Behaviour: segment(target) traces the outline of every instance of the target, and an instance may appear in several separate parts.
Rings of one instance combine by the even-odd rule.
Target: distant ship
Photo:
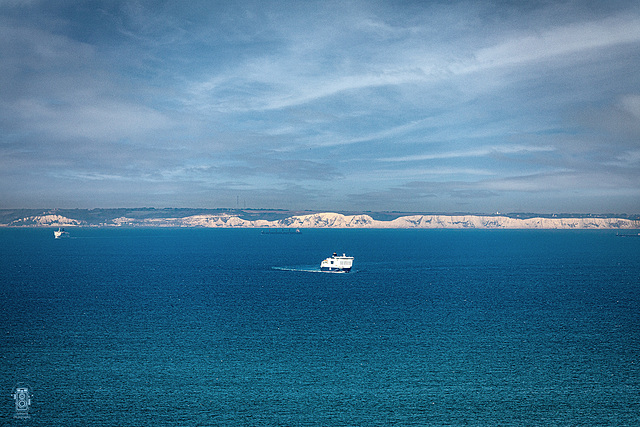
[[[321,271],[344,272],[349,272],[352,267],[354,257],[350,257],[345,255],[339,256],[334,252],[332,257],[324,259],[321,263]]]
[[[297,229],[283,228],[285,229],[266,229],[261,231],[261,234],[301,234],[301,230],[299,228]]]
[[[54,235],[55,239],[69,238],[70,236],[68,232],[63,229],[65,228],[60,228],[56,231],[54,231]]]
[[[640,233],[636,234],[620,234],[619,231],[616,235],[616,236],[621,237],[640,237]]]

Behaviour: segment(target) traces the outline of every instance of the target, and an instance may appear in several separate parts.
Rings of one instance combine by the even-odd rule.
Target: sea
[[[21,426],[640,426],[640,238],[618,237],[615,230],[426,230],[304,229],[298,234],[263,234],[257,229],[69,228],[71,238],[55,240],[49,228],[0,228],[0,425]],[[319,273],[319,263],[334,252],[355,257],[351,273]]]

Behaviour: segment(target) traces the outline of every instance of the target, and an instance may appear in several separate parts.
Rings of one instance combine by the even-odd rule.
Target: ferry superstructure
[[[329,258],[327,258],[321,262],[321,271],[342,272],[349,272],[352,267],[354,257],[347,256],[344,254],[340,256],[335,253]]]

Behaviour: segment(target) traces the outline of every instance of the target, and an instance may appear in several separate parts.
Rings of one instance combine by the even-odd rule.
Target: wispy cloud
[[[465,75],[508,66],[528,66],[533,62],[552,60],[578,62],[586,60],[581,56],[572,57],[573,53],[587,54],[592,51],[640,41],[640,17],[626,15],[606,18],[600,20],[551,26],[540,31],[535,29],[514,34],[508,40],[487,46],[479,46],[474,50],[464,49],[462,54],[452,55],[445,51],[434,53],[417,43],[407,43],[404,39],[384,38],[380,50],[393,51],[393,55],[368,55],[363,63],[354,63],[351,56],[350,67],[338,67],[320,68],[317,61],[322,58],[301,56],[296,44],[290,45],[276,54],[242,62],[225,74],[219,74],[205,81],[193,83],[189,91],[194,97],[215,98],[217,94],[226,92],[229,87],[250,91],[255,96],[243,97],[244,103],[227,103],[228,99],[218,97],[217,109],[231,108],[239,111],[256,110],[260,111],[287,108],[313,102],[342,93],[379,87],[446,82],[458,75]],[[365,19],[364,25],[357,26],[349,31],[380,29],[391,34],[395,30],[382,22]],[[323,45],[315,44],[319,52],[333,47],[331,40]],[[424,30],[416,29],[415,33],[425,36]],[[295,78],[282,79],[284,75]],[[337,54],[338,62],[343,58]]]
[[[484,69],[527,64],[531,62],[555,59],[565,61],[580,61],[584,58],[570,56],[576,53],[586,53],[591,50],[608,48],[623,44],[640,42],[640,17],[626,15],[602,19],[597,21],[574,23],[559,26],[518,36],[514,38],[489,47],[479,49],[475,54],[475,62],[455,70],[464,73],[473,72]]]
[[[488,156],[496,154],[520,154],[534,152],[544,152],[555,151],[555,147],[549,146],[524,146],[511,145],[507,146],[501,146],[483,147],[460,151],[441,152],[430,154],[417,154],[408,156],[385,158],[378,159],[379,161],[396,162],[412,162],[426,160],[449,159],[468,157],[477,157]]]

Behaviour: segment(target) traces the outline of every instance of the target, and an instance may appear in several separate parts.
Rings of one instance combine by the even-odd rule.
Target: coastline
[[[43,213],[42,214],[25,216],[1,223],[0,227],[161,227],[188,228],[235,228],[274,229],[337,228],[356,229],[360,228],[381,229],[585,229],[602,229],[623,230],[640,229],[640,220],[615,217],[597,217],[589,216],[553,217],[529,215],[523,218],[501,215],[438,215],[424,214],[399,216],[393,219],[381,220],[366,214],[347,215],[340,213],[326,212],[287,216],[280,219],[247,219],[235,214],[221,212],[190,215],[179,217],[120,216],[113,218],[97,218],[93,220],[83,219],[81,215],[75,218],[55,213]]]

